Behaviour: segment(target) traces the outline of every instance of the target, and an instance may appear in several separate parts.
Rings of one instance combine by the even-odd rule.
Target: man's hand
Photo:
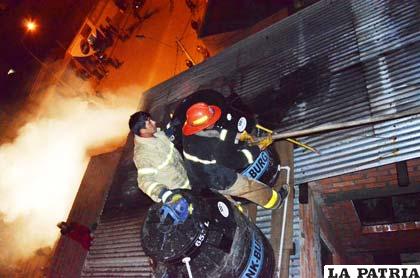
[[[269,135],[258,143],[259,148],[262,150],[264,150],[273,143],[273,140],[271,134]]]
[[[252,136],[248,133],[245,131],[243,131],[240,135],[238,139],[240,140],[238,141],[249,142],[254,142],[254,140]]]

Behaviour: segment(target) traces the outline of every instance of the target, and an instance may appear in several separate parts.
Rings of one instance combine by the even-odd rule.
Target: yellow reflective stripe
[[[264,208],[268,208],[267,209],[271,208],[277,203],[278,197],[278,193],[276,191],[272,190],[272,195],[270,199],[264,206]]]
[[[236,205],[236,206],[241,213],[243,213],[243,207],[239,204]]]
[[[138,174],[144,175],[151,174],[156,174],[158,173],[157,169],[153,168],[139,168],[138,170]]]
[[[196,162],[204,164],[216,164],[216,160],[203,160],[195,156],[189,154],[184,151],[183,152],[185,158],[194,162]]]
[[[245,156],[249,164],[253,163],[254,161],[252,155],[250,151],[246,149],[242,149],[241,151]]]
[[[208,116],[206,115],[203,116],[193,121],[192,124],[193,126],[197,126],[202,124],[206,122],[207,122],[208,118]]]
[[[158,182],[153,182],[155,183],[150,184],[150,186],[148,186],[146,190],[146,194],[149,196],[151,196],[152,192],[160,185]]]
[[[226,136],[227,134],[227,130],[226,129],[222,129],[220,133],[220,139],[221,141],[225,141]]]
[[[169,153],[166,158],[164,162],[158,166],[157,167],[159,170],[162,169],[168,165],[173,155],[174,151],[174,146],[172,143],[170,149]]]
[[[169,190],[167,190],[162,196],[162,198],[161,198],[163,202],[166,202],[166,200],[169,196],[173,194],[173,192]]]

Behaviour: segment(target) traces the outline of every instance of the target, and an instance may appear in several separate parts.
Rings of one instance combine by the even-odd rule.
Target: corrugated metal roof
[[[323,0],[239,42],[215,56],[166,82],[148,91],[141,107],[150,109],[155,118],[161,120],[166,109],[198,89],[213,88],[227,94],[232,90],[239,95],[242,101],[250,106],[264,124],[279,131],[299,130],[324,124],[342,122],[407,111],[420,106],[420,1],[367,1],[363,0],[341,1]],[[300,140],[318,149],[323,154],[319,155],[298,148],[294,150],[295,184],[401,161],[420,156],[420,117],[407,117],[387,122],[302,138]],[[271,234],[270,212],[259,210],[257,216],[257,224],[269,239]],[[299,277],[299,253],[291,257],[290,277]],[[299,222],[294,223],[294,242],[299,245]],[[294,203],[294,219],[298,219],[298,204]]]
[[[151,107],[157,118],[163,113],[165,108],[200,88],[209,87],[228,93],[231,87],[244,102],[252,107],[261,121],[279,131],[296,130],[328,123],[334,123],[406,111],[420,106],[420,30],[419,1],[374,1],[354,0],[350,1],[321,1],[255,34],[225,50],[216,56],[180,75],[150,90],[146,96],[147,106]],[[299,149],[295,149],[295,180],[296,184],[400,161],[420,156],[420,118],[408,117],[379,124],[303,138],[300,140],[317,148],[322,154],[318,155]]]
[[[86,259],[81,277],[152,277],[152,272],[148,258],[143,251],[140,241],[140,233],[147,208],[140,208],[138,209],[132,209],[128,211],[121,211],[111,216],[102,217],[95,234],[95,239]]]

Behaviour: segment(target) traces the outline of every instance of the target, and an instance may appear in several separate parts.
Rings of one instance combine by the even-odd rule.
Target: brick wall
[[[396,250],[416,249],[420,250],[420,244],[418,240],[420,237],[420,229],[415,225],[411,225],[409,229],[398,229],[398,227],[408,225],[394,225],[392,230],[388,229],[387,232],[377,232],[367,233],[363,229],[356,211],[350,197],[336,197],[346,194],[355,194],[361,198],[368,197],[370,192],[375,192],[387,190],[391,192],[400,192],[401,188],[398,184],[396,163],[382,166],[316,181],[309,183],[310,190],[316,195],[320,213],[326,220],[328,224],[320,227],[331,231],[324,233],[328,236],[335,238],[330,240],[342,254],[335,254],[336,260],[343,264],[374,264],[373,255],[376,250],[390,253]],[[409,179],[409,187],[414,188],[420,186],[420,158],[406,161]],[[310,221],[303,225],[303,233],[307,236],[311,233],[316,233],[315,222],[311,219],[307,217],[301,221]],[[304,215],[311,215],[306,210]],[[312,242],[311,246],[316,246]]]
[[[359,190],[390,187],[396,187],[398,183],[395,164],[391,164],[355,172],[335,177],[328,178],[321,180],[309,183],[312,190],[320,192],[324,194],[350,190]],[[416,159],[415,162],[420,165],[420,159]],[[420,181],[420,175],[418,175],[416,180]],[[410,169],[414,169],[413,165]]]
[[[347,257],[348,259],[346,263],[346,264],[361,265],[365,265],[374,264],[373,256],[370,254],[354,254],[356,255],[351,255]]]
[[[407,169],[409,173],[409,178],[410,184],[420,184],[420,159],[415,159],[407,161]]]

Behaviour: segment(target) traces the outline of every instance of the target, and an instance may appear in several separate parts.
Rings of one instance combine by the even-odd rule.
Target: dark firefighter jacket
[[[189,179],[194,188],[206,187],[218,190],[228,189],[234,183],[237,177],[237,173],[253,162],[255,158],[259,155],[260,151],[257,146],[250,147],[241,142],[235,144],[231,141],[226,140],[227,129],[217,130],[219,129],[208,129],[193,135],[183,137],[183,147],[184,161]]]

